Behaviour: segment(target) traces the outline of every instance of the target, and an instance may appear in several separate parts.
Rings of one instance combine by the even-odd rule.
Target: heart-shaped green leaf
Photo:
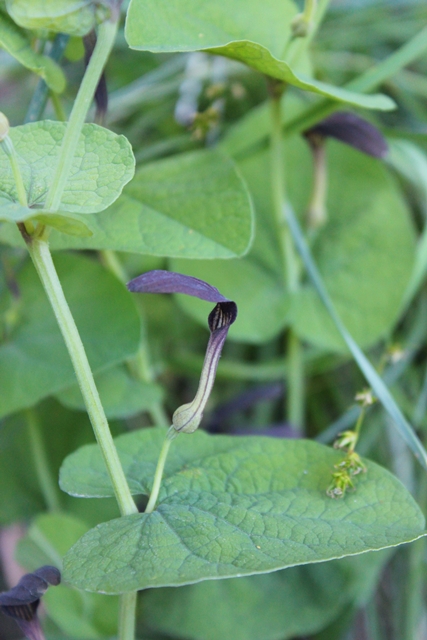
[[[99,392],[106,416],[110,418],[120,418],[129,417],[141,412],[148,410],[155,404],[161,402],[163,393],[161,387],[153,383],[143,382],[132,377],[125,366],[118,366],[98,374],[95,378],[96,385]],[[66,407],[85,411],[85,404],[77,383],[56,394],[57,399]]]
[[[371,345],[388,331],[397,317],[405,289],[411,274],[415,247],[413,231],[408,213],[396,185],[381,162],[334,141],[329,141],[327,150],[329,183],[327,200],[328,222],[318,234],[312,248],[320,270],[339,314],[347,328],[361,346]],[[348,351],[311,285],[305,284],[290,298],[286,292],[271,198],[270,177],[270,157],[268,152],[260,152],[246,158],[239,165],[253,196],[257,218],[257,232],[251,253],[242,260],[225,269],[220,262],[173,260],[172,269],[210,282],[245,310],[230,332],[230,339],[259,342],[270,338],[288,323],[292,323],[297,333],[312,344],[335,351]],[[312,161],[307,144],[301,138],[291,137],[284,144],[288,197],[294,209],[304,218],[310,195]],[[259,287],[252,287],[253,271],[262,272],[264,280],[275,293],[261,308],[255,294]],[[201,323],[205,323],[205,315],[198,301],[182,298],[179,304]],[[280,308],[275,301],[282,300]]]
[[[95,124],[85,124],[82,130],[68,181],[65,187],[60,206],[61,216],[66,212],[86,214],[102,211],[118,198],[124,186],[133,177],[135,162],[131,147],[127,139]],[[45,214],[42,210],[51,182],[67,123],[46,120],[12,128],[9,133],[15,148],[27,195],[28,207]],[[5,153],[0,153],[0,205],[18,202],[15,182],[9,160]]]
[[[86,248],[109,249],[163,256],[178,256],[192,258],[231,258],[245,254],[252,240],[253,230],[253,218],[252,205],[246,186],[232,161],[222,153],[214,150],[204,150],[180,155],[149,164],[140,168],[118,202],[100,215],[92,216],[90,220],[93,233],[91,239],[79,240],[52,234],[51,241],[52,248]]]
[[[154,512],[123,517],[100,525],[88,532],[64,557],[64,578],[76,586],[92,591],[116,593],[151,587],[180,585],[210,579],[265,573],[290,566],[317,562],[397,545],[424,536],[424,517],[411,496],[396,478],[372,462],[367,462],[367,473],[358,477],[356,490],[341,500],[329,498],[326,493],[334,466],[343,458],[341,453],[310,441],[293,441],[254,437],[211,436],[199,431],[190,437],[181,436],[172,445],[160,491],[158,505]],[[116,445],[132,491],[136,493],[149,493],[164,429],[146,429],[116,439]],[[98,497],[112,495],[112,488],[98,448],[89,445],[65,459],[60,478],[61,487],[73,495]]]
[[[300,566],[264,575],[225,580],[211,580],[178,588],[154,589],[145,594],[142,601],[144,614],[143,618],[148,627],[164,634],[186,638],[190,640],[222,640],[227,637],[236,640],[278,640],[310,635],[322,629],[336,617],[340,611],[355,600],[363,602],[370,594],[375,580],[389,554],[387,550],[319,564]]]
[[[5,415],[19,409],[29,407],[44,397],[74,383],[75,375],[64,342],[53,313],[32,264],[28,262],[17,277],[20,297],[14,321],[8,329],[4,340],[0,347],[0,415]],[[110,273],[93,260],[73,255],[60,255],[55,261],[60,279],[87,352],[93,370],[97,371],[122,361],[137,351],[140,337],[140,320],[133,301],[121,283]],[[5,292],[0,298],[0,304],[4,310],[14,304]]]
[[[126,25],[126,38],[131,48],[158,52],[206,50],[217,55],[222,55],[238,60],[267,75],[284,81],[299,88],[317,93],[335,100],[361,107],[386,110],[395,108],[394,101],[382,94],[368,96],[323,83],[295,72],[282,58],[291,34],[290,24],[297,12],[295,4],[289,0],[248,0],[242,4],[242,0],[206,0],[202,3],[198,0],[132,0],[129,7]]]
[[[26,33],[15,24],[0,8],[0,47],[4,49],[17,60],[20,64],[41,76],[49,87],[57,93],[61,93],[65,87],[65,77],[59,65],[51,58],[38,53],[32,49],[30,41]]]
[[[96,12],[98,3],[90,0],[39,0],[6,0],[7,9],[16,23],[25,28],[35,30],[40,29],[77,36],[83,36],[96,26]]]

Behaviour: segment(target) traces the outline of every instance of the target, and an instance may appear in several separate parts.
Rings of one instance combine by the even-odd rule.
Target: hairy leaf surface
[[[116,593],[157,586],[175,586],[210,579],[265,573],[295,565],[312,563],[397,545],[420,537],[424,532],[424,517],[411,496],[395,477],[372,462],[367,463],[368,471],[358,478],[356,491],[342,500],[333,500],[326,495],[334,465],[342,459],[341,453],[310,441],[301,440],[293,441],[254,437],[209,436],[198,431],[189,438],[180,436],[172,445],[155,512],[128,516],[102,524],[88,532],[64,557],[64,578],[76,586],[89,590]],[[156,463],[165,431],[161,429],[147,429],[117,438],[116,444],[133,493],[149,493]],[[100,454],[96,447],[88,446],[67,457],[61,472],[61,487],[73,495],[99,497],[112,495],[112,489]]]

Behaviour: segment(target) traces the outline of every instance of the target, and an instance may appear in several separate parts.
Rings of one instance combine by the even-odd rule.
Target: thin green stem
[[[34,122],[40,119],[45,108],[49,94],[49,89],[46,83],[43,79],[40,79],[37,85],[33,95],[24,120],[25,123]],[[57,34],[54,41],[51,49],[49,53],[49,57],[58,62],[61,59],[69,39],[69,35],[63,34]]]
[[[31,449],[38,480],[46,505],[49,511],[60,511],[60,501],[58,487],[53,477],[42,436],[40,424],[34,409],[30,409],[26,411],[27,424]]]
[[[304,371],[303,352],[300,340],[293,330],[291,329],[288,336],[288,370],[289,372],[287,380],[288,384],[287,403],[287,411],[288,419],[292,426],[297,430],[303,432],[305,417],[304,413],[305,401],[305,378]]]
[[[61,101],[60,97],[57,93],[52,91],[50,94],[50,98],[54,109],[57,120],[63,122],[67,122],[67,117]]]
[[[288,296],[293,294],[299,287],[299,269],[293,241],[288,226],[286,217],[285,172],[283,157],[282,122],[281,113],[281,97],[273,92],[271,99],[271,181],[273,204],[278,239],[280,244],[282,259],[282,266],[284,270]],[[287,418],[296,428],[301,428],[304,421],[304,372],[302,351],[300,341],[291,328],[288,341],[287,406]]]
[[[423,606],[423,596],[425,576],[425,566],[424,562],[426,546],[425,539],[421,538],[411,544],[408,549],[408,568],[406,589],[404,591],[405,602],[404,607],[405,614],[403,618],[402,640],[412,640],[417,637],[417,629],[419,625]],[[422,507],[425,507],[427,500],[427,475],[423,472],[419,474],[418,501]]]
[[[13,174],[16,186],[18,198],[19,203],[24,207],[28,207],[28,204],[26,192],[15,149],[11,139],[7,134],[0,143],[4,151],[9,159]]]
[[[171,427],[168,432],[162,446],[157,465],[154,477],[152,490],[145,512],[148,514],[153,512],[158,498],[164,469],[167,457],[172,440],[177,436],[177,433],[173,427]]]
[[[105,267],[111,271],[116,277],[120,282],[126,283],[128,279],[127,274],[120,261],[117,256],[116,252],[112,250],[100,250],[99,253],[100,258]]]
[[[362,407],[359,414],[354,430],[358,438],[360,435],[360,433],[363,422],[366,412],[366,408]]]
[[[292,38],[288,43],[283,58],[293,68],[298,62],[303,54],[308,48],[313,40],[322,21],[329,4],[331,0],[321,0],[317,3],[312,0],[310,0],[305,4],[304,13],[306,22],[311,24],[305,37],[301,38]]]
[[[119,621],[118,630],[118,640],[133,640],[135,632],[136,605],[137,603],[137,591],[121,594],[120,601]]]
[[[47,211],[54,212],[58,210],[66,182],[68,178],[83,125],[101,75],[114,43],[118,26],[117,22],[105,21],[99,26],[96,46],[93,52],[78,92],[70,117],[59,154],[55,171],[45,205]]]
[[[288,291],[293,293],[298,287],[298,265],[292,239],[288,227],[284,211],[285,195],[285,172],[283,158],[283,147],[281,113],[281,98],[275,95],[270,99],[271,109],[271,135],[270,139],[271,157],[271,182],[274,212],[278,239],[280,244],[284,270]]]
[[[159,426],[164,426],[168,424],[169,420],[168,416],[166,412],[160,403],[157,403],[151,407],[148,411],[152,420],[154,425]]]
[[[94,431],[96,438],[101,449],[122,515],[137,513],[137,509],[130,492],[109,428],[105,413],[101,403],[90,366],[76,325],[66,300],[46,241],[34,237],[29,240],[27,245],[31,257],[47,295],[57,320],[75,370],[77,378]]]

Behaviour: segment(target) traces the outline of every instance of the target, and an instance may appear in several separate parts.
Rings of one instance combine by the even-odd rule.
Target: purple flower
[[[367,121],[353,113],[349,112],[336,112],[318,123],[304,133],[310,142],[318,138],[332,137],[348,145],[353,147],[366,154],[381,159],[385,157],[388,151],[388,145],[382,133],[373,125]]]
[[[225,297],[214,287],[203,281],[193,277],[161,270],[154,270],[141,275],[128,283],[128,288],[131,292],[150,293],[182,293],[204,300],[217,303],[208,317],[208,325],[211,333],[208,344],[197,392],[193,401],[179,407],[173,414],[172,422],[174,429],[178,432],[192,433],[197,429],[201,421],[206,404],[212,389],[221,352],[230,327],[237,317],[237,305]]]
[[[6,592],[0,593],[0,607],[4,614],[15,619],[25,636],[30,640],[44,640],[44,637],[37,614],[37,610],[40,603],[40,599],[50,585],[58,585],[61,580],[61,575],[58,569],[52,566],[44,566],[31,573],[29,573],[23,576],[15,587]]]
[[[337,112],[303,132],[311,148],[313,160],[313,187],[307,215],[309,229],[314,230],[324,225],[327,220],[326,202],[327,190],[327,166],[325,150],[325,138],[332,137],[369,155],[381,159],[385,157],[388,151],[387,142],[379,130],[369,122],[350,112]]]

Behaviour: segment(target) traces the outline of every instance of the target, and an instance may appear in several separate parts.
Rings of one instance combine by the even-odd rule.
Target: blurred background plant
[[[230,331],[202,427],[214,433],[252,433],[284,437],[306,437],[332,444],[339,433],[354,428],[361,410],[354,398],[367,384],[315,299],[315,292],[304,280],[301,300],[293,305],[284,297],[275,232],[266,221],[271,207],[267,153],[269,127],[266,107],[269,89],[262,75],[235,61],[203,53],[157,54],[129,50],[122,29],[106,70],[109,99],[105,125],[130,139],[139,166],[185,152],[218,146],[233,157],[251,192],[257,217],[256,239],[248,256],[231,260],[190,260],[183,258],[104,249],[58,257],[58,268],[69,274],[67,286],[87,344],[98,338],[98,382],[114,434],[155,424],[168,424],[175,408],[193,397],[201,369],[206,338],[205,311],[196,302],[151,296],[138,298],[136,311],[119,284],[149,269],[172,269],[206,279],[239,304],[239,320]],[[310,239],[313,251],[345,322],[391,389],[402,410],[425,443],[427,426],[427,290],[425,284],[427,193],[427,46],[424,54],[385,79],[379,88],[398,104],[396,111],[362,113],[388,138],[387,169],[336,142],[328,142],[330,169],[328,212],[333,224]],[[158,589],[140,593],[137,637],[146,640],[185,638],[193,640],[282,640],[302,637],[317,640],[420,640],[427,636],[426,547],[423,538],[410,546],[312,566],[308,565],[258,577],[207,582],[177,589]],[[60,382],[53,378],[40,389],[32,377],[17,380],[11,361],[32,369],[40,356],[37,344],[26,361],[33,333],[42,328],[42,346],[49,344],[51,321],[30,289],[36,285],[25,250],[0,225],[0,332],[8,385],[19,383],[23,392],[13,405],[7,384],[1,386],[0,416],[0,551],[3,563],[2,590],[16,582],[20,571],[10,559],[10,548],[26,571],[59,557],[88,528],[119,513],[112,500],[77,500],[60,493],[55,481],[64,455],[92,439],[82,401],[59,340],[50,345],[52,359],[61,370]],[[423,0],[338,0],[331,3],[306,61],[317,78],[341,87],[398,50],[427,25],[427,6]],[[114,636],[116,599],[68,590],[62,586],[45,594],[47,638],[106,638]],[[391,469],[425,509],[427,502],[427,479],[379,403],[367,407],[356,451]],[[38,80],[5,51],[0,51],[0,105],[14,126],[23,123]],[[284,140],[290,200],[303,221],[311,177],[309,147],[299,135]],[[60,119],[69,112],[83,72],[84,52],[81,38],[72,37],[66,47],[62,65],[68,82],[65,92],[47,103],[45,118]],[[303,385],[294,419],[289,419],[288,366],[290,317],[303,345]],[[285,123],[312,101],[312,96],[290,89],[286,98]],[[1,616],[0,640],[20,638],[16,628]],[[81,298],[79,288],[89,276],[96,285]],[[39,51],[50,48],[42,34],[32,44]],[[99,290],[97,317],[85,320]],[[414,277],[413,259],[416,240],[420,270]],[[385,196],[378,206],[363,210],[380,192]],[[345,256],[350,253],[356,267],[349,273]],[[353,224],[354,211],[362,211],[358,222]],[[122,309],[119,320],[111,309]]]

